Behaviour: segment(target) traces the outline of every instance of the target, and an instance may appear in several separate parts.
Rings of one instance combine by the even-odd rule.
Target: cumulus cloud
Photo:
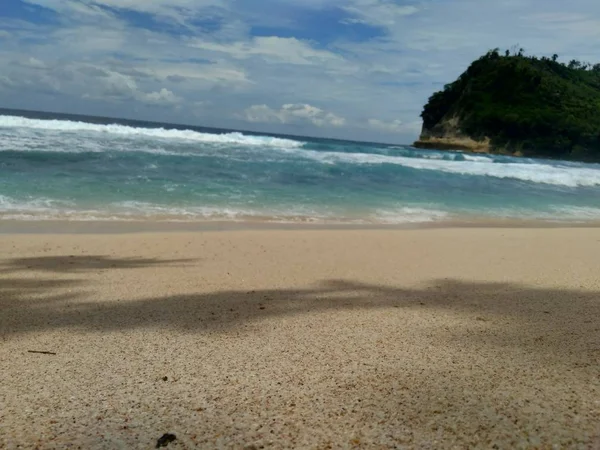
[[[341,127],[347,123],[345,119],[330,112],[327,112],[317,107],[306,104],[285,104],[279,109],[273,109],[264,104],[262,105],[254,105],[245,110],[243,116],[247,121],[255,123],[277,123],[286,124],[304,122],[320,127],[328,126]]]
[[[163,105],[173,105],[178,104],[183,100],[165,87],[159,90],[161,91],[146,93],[138,93],[137,98],[143,102],[148,104]]]
[[[176,105],[183,100],[165,87],[153,92],[144,92],[138,85],[135,79],[131,76],[116,72],[107,72],[107,76],[103,76],[98,79],[99,87],[99,92],[95,94],[87,94],[87,98],[99,98],[110,99],[119,101],[134,100],[151,105]]]

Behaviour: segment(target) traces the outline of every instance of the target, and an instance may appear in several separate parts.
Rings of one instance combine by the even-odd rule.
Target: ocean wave
[[[544,208],[539,210],[522,207],[509,207],[483,208],[468,212],[468,215],[476,218],[501,219],[535,221],[540,221],[554,223],[585,223],[596,222],[600,220],[600,208],[594,207],[567,205],[548,205]]]
[[[233,220],[246,218],[258,215],[257,211],[253,210],[224,206],[219,207],[215,206],[171,206],[155,204],[147,202],[131,200],[113,203],[107,207],[108,209],[119,216],[129,216],[155,218],[155,217],[189,219],[224,219]]]
[[[600,170],[595,168],[556,166],[536,162],[512,163],[508,164],[495,162],[491,159],[472,161],[460,161],[437,159],[424,159],[401,156],[392,156],[376,154],[360,153],[319,152],[305,149],[296,149],[295,154],[327,164],[343,163],[368,165],[387,164],[398,165],[414,169],[436,171],[461,175],[486,176],[498,178],[569,187],[587,187],[600,186]]]
[[[493,160],[491,157],[487,156],[479,156],[471,155],[463,153],[460,153],[460,154],[464,160],[474,162],[492,162]]]
[[[572,188],[600,186],[600,166],[580,163],[560,163],[542,160],[510,158],[450,152],[423,152],[403,147],[390,147],[383,150],[365,145],[365,152],[361,152],[358,144],[343,148],[351,151],[331,151],[310,149],[317,144],[266,136],[250,136],[235,132],[226,134],[215,134],[186,130],[155,128],[141,128],[116,124],[105,125],[63,120],[43,120],[12,116],[0,115],[0,152],[34,152],[25,158],[36,161],[45,159],[44,153],[110,153],[109,158],[115,153],[135,152],[177,157],[222,158],[231,161],[261,163],[294,163],[296,159],[311,160],[323,164],[380,165],[384,164],[395,165],[416,170],[433,171],[458,175],[488,177]],[[183,142],[202,143],[207,145],[173,145],[159,139],[176,140],[178,144]],[[124,139],[112,139],[106,143],[106,136],[141,138],[134,143]],[[372,152],[385,150],[386,154]],[[7,158],[14,156],[4,153]],[[50,132],[41,133],[35,130]],[[103,139],[95,139],[98,135]]]
[[[145,128],[114,124],[105,125],[63,120],[46,120],[32,119],[21,117],[0,115],[0,128],[19,129],[29,129],[71,133],[90,132],[123,137],[164,139],[171,140],[181,140],[205,143],[220,144],[233,144],[247,146],[261,146],[285,148],[298,148],[303,146],[304,142],[274,137],[245,135],[238,132],[233,132],[222,134],[203,133],[188,129],[184,130],[159,128]]]
[[[34,198],[33,196],[26,199],[17,199],[4,195],[0,195],[0,213],[10,211],[14,212],[17,211],[40,212],[54,211],[67,208],[74,206],[74,203],[64,200],[59,200],[42,197]]]
[[[365,211],[337,210],[310,205],[259,207],[244,207],[236,204],[207,206],[195,205],[171,205],[129,200],[85,207],[70,201],[40,197],[14,198],[0,194],[0,218],[15,220],[122,221],[127,222],[145,220],[176,222],[215,221],[322,224],[361,225],[392,225],[433,223],[450,220],[491,219],[538,220],[561,223],[588,223],[600,220],[600,207],[595,207],[568,205],[550,205],[540,210],[517,207],[511,207],[460,209],[452,211],[439,209],[435,204],[418,204],[409,206],[391,205]]]
[[[419,207],[400,207],[393,209],[378,209],[372,217],[372,221],[376,223],[389,224],[427,223],[434,222],[450,218],[450,214],[447,212],[431,208]]]
[[[202,206],[188,205],[184,206],[157,204],[141,201],[129,200],[99,205],[95,208],[84,208],[70,201],[47,198],[43,197],[20,199],[0,194],[0,218],[15,220],[65,220],[82,221],[99,220],[124,221],[147,220],[145,219],[168,221],[210,221],[214,220],[241,221],[253,220],[278,222],[295,221],[310,221],[328,218],[326,212],[322,215],[312,209],[304,207],[274,209],[262,208],[253,209],[234,206]]]
[[[37,198],[18,199],[0,195],[0,219],[20,220],[121,221],[152,220],[180,222],[199,221],[232,221],[236,222],[252,221],[276,223],[339,224],[394,224],[425,223],[447,219],[448,213],[425,207],[396,207],[388,209],[380,209],[358,216],[352,213],[344,214],[335,214],[329,209],[321,209],[306,205],[299,205],[287,207],[244,208],[236,205],[206,206],[188,205],[184,206],[156,204],[147,202],[130,200],[110,203],[94,208],[80,208],[73,202],[41,197]]]
[[[600,208],[595,207],[575,206],[552,206],[552,212],[547,216],[556,217],[565,220],[595,221],[600,220]]]

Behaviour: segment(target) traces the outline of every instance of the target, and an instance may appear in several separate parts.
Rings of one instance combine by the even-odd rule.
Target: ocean
[[[600,165],[571,162],[479,155],[457,152],[420,150],[407,146],[270,135],[165,124],[69,115],[0,110],[0,218],[18,220],[89,220],[250,221],[352,224],[399,224],[470,220],[541,220],[553,222],[585,222],[600,220]]]

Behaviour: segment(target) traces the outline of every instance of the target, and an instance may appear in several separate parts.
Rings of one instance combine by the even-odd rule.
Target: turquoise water
[[[326,140],[253,135],[207,129],[71,116],[58,116],[0,111],[0,217],[16,219],[68,218],[74,220],[114,219],[125,220],[144,218],[179,220],[249,220],[372,223],[426,222],[465,218],[488,218],[539,219],[557,221],[586,221],[600,219],[600,165],[420,150],[411,147]]]

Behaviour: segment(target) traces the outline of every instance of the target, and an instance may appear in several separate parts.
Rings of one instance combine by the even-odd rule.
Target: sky
[[[545,55],[559,54],[561,60],[600,61],[600,2],[594,0],[85,0],[0,0],[0,106],[5,107],[108,116],[267,132],[409,144],[417,138],[421,128],[420,113],[429,96],[460,75],[472,61],[493,48],[523,47],[528,54]]]

